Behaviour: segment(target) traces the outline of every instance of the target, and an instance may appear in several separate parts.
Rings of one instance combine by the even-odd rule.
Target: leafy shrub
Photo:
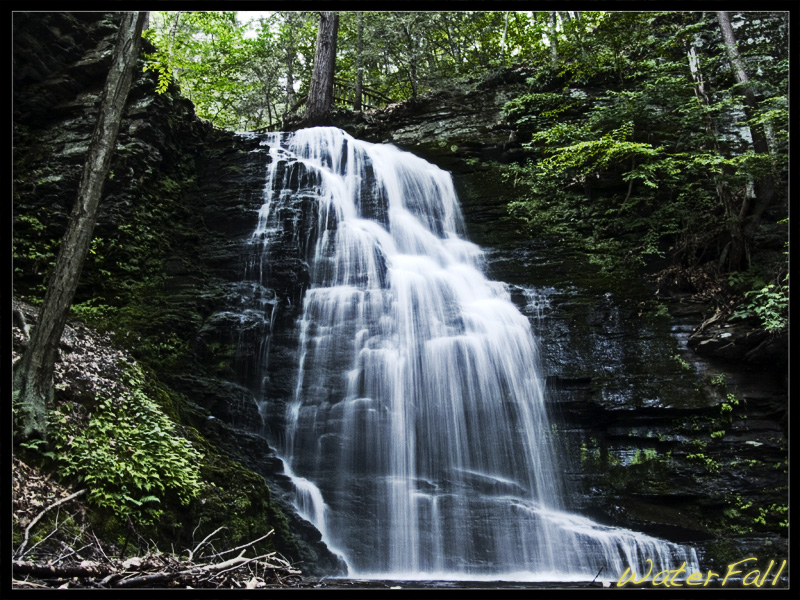
[[[786,328],[788,324],[788,274],[784,279],[785,285],[768,284],[758,289],[752,290],[745,293],[745,297],[750,299],[747,303],[742,305],[739,310],[734,313],[733,317],[745,318],[754,317],[759,319],[763,328],[770,332]]]
[[[202,457],[189,441],[177,434],[175,425],[156,403],[143,391],[141,375],[134,373],[128,381],[132,388],[115,397],[98,397],[86,424],[67,416],[77,406],[71,403],[64,403],[51,413],[57,425],[52,428],[54,451],[51,456],[56,460],[63,475],[84,482],[88,489],[87,499],[92,504],[109,510],[118,517],[130,516],[136,522],[149,525],[163,513],[157,506],[165,499],[185,505],[201,491],[201,482],[197,466]]]

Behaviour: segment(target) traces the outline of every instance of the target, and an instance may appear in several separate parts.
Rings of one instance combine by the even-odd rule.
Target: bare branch
[[[60,562],[73,555],[77,554],[82,551],[92,546],[91,544],[87,544],[77,550],[71,548],[67,548],[72,551],[63,556],[60,556],[57,560],[52,563],[54,565]],[[77,557],[80,558],[80,556]]]
[[[49,589],[51,587],[44,585],[35,583],[21,580],[12,579],[12,587],[23,586],[28,586],[36,588]]]
[[[86,493],[86,489],[82,489],[50,505],[43,510],[29,523],[24,532],[23,540],[13,556],[17,557],[21,557],[28,542],[31,529],[40,521],[47,512],[73,499]]]
[[[274,530],[270,530],[267,534],[257,539],[246,544],[233,549],[228,550],[217,553],[212,556],[216,557],[220,557],[223,555],[227,554],[250,547],[261,541],[265,539],[274,533]]]
[[[194,553],[196,552],[203,546],[216,534],[220,531],[227,528],[223,526],[218,528],[211,533],[198,544],[196,545],[194,549],[189,551],[189,561],[193,561]]]

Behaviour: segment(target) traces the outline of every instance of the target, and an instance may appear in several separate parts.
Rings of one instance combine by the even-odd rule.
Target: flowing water
[[[464,239],[461,212],[449,173],[392,146],[364,143],[335,128],[313,128],[290,134],[272,134],[266,141],[272,155],[254,242],[268,259],[272,241],[290,229],[293,242],[310,268],[310,285],[303,298],[294,395],[282,404],[283,429],[269,434],[296,486],[297,509],[320,530],[329,546],[347,561],[350,576],[366,578],[556,580],[592,579],[600,569],[617,576],[630,566],[640,572],[649,558],[657,570],[678,568],[685,560],[688,573],[698,569],[695,551],[635,532],[601,525],[564,510],[563,465],[554,446],[537,365],[537,347],[529,320],[516,309],[504,284],[485,278],[482,249]],[[304,228],[297,217],[287,225],[289,213],[312,221]]]

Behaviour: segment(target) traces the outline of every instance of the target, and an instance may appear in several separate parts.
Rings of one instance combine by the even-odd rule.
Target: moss
[[[741,560],[742,556],[740,551],[732,540],[726,539],[723,539],[711,542],[706,545],[707,557],[713,564],[724,565],[732,563],[736,561]]]
[[[201,477],[205,484],[205,490],[180,517],[184,525],[181,532],[181,539],[190,544],[189,533],[200,539],[218,527],[226,528],[218,534],[218,545],[224,547],[234,547],[261,537],[272,530],[274,534],[263,543],[263,547],[297,557],[299,552],[285,516],[273,500],[270,490],[261,476],[246,469],[240,464],[221,454],[193,428],[187,428],[187,434],[194,444],[203,450],[204,458],[199,467]]]

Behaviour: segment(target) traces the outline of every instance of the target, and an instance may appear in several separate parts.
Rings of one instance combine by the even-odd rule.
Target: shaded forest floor
[[[301,582],[300,572],[275,552],[257,555],[252,547],[259,539],[238,548],[215,551],[213,538],[204,538],[192,549],[185,549],[181,554],[162,552],[146,539],[126,540],[121,547],[99,539],[91,529],[88,516],[92,509],[85,501],[85,490],[72,491],[18,458],[13,457],[13,522],[15,535],[14,554],[12,586],[19,589],[56,588],[242,588],[297,587]],[[143,555],[137,555],[140,548],[148,549]]]

